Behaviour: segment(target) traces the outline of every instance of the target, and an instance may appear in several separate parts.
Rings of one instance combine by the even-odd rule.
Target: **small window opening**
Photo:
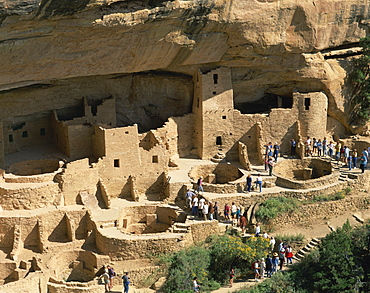
[[[215,91],[212,92],[214,96],[215,95],[218,93]]]
[[[46,132],[45,128],[40,128],[40,135],[42,136],[46,135]]]
[[[305,110],[309,110],[310,104],[310,98],[305,98],[304,104],[305,106]]]
[[[120,163],[119,159],[115,159],[114,162],[114,167],[119,168],[120,167]]]
[[[221,136],[217,136],[216,139],[216,145],[222,145],[222,137]]]
[[[13,142],[13,135],[11,133],[9,136],[9,142]]]
[[[222,116],[222,119],[226,119],[227,117],[226,116]]]
[[[213,74],[213,78],[214,84],[218,84],[218,74]]]
[[[156,155],[152,156],[152,163],[158,163],[158,157],[159,156]]]
[[[22,133],[22,137],[26,138],[27,136],[28,138],[28,132],[27,131],[23,131]]]
[[[198,96],[197,98],[197,108],[201,107],[200,106],[200,100]]]
[[[126,131],[125,134],[129,134],[129,131]]]
[[[98,105],[96,104],[92,105],[91,106],[91,112],[93,116],[97,116]]]

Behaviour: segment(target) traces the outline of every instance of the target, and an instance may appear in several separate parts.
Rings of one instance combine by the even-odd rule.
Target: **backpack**
[[[251,266],[252,270],[256,269],[255,268],[255,263],[257,262],[253,262]]]

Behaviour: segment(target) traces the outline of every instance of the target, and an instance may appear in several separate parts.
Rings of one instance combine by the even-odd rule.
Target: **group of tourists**
[[[111,291],[113,287],[113,280],[116,275],[116,273],[113,268],[109,265],[107,265],[103,272],[99,277],[98,279],[102,281],[105,287],[105,292],[111,292]],[[128,293],[129,291],[130,278],[128,272],[124,272],[126,273],[122,276],[123,285],[124,289],[124,293]]]
[[[284,263],[289,264],[293,264],[293,254],[291,245],[286,245],[282,242],[280,242],[276,251],[275,246],[276,243],[274,237],[271,237],[270,243],[271,247],[271,251],[266,258],[262,258],[252,263],[252,268],[254,272],[255,281],[258,282],[259,279],[263,279],[266,277],[270,277],[278,271],[283,269]]]
[[[196,193],[190,189],[188,189],[185,195],[186,203],[186,207],[190,209],[193,216],[201,218],[205,220],[214,220],[212,219],[218,220],[219,218],[219,210],[218,201],[213,204],[210,200],[206,200],[202,195]]]

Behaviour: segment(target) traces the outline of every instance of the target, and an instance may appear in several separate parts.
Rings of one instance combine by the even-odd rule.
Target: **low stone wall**
[[[43,174],[26,176],[19,176],[12,174],[6,174],[4,175],[4,179],[6,183],[37,183],[48,182],[52,182],[54,178],[57,173],[62,172],[62,168],[59,168],[58,170],[52,173]]]
[[[28,293],[49,293],[46,285],[50,275],[42,272],[32,272],[25,278],[18,281],[12,282],[1,286],[0,292],[3,293],[27,292]]]
[[[100,293],[104,292],[104,285],[97,285],[95,281],[93,282],[86,283],[72,282],[54,283],[48,282],[47,287],[48,293],[96,293]]]
[[[140,235],[126,235],[120,232],[115,228],[109,228],[107,229],[98,229],[96,235],[96,245],[100,252],[110,256],[112,260],[131,260],[141,258],[145,258],[151,254],[157,254],[168,253],[179,250],[186,245],[182,241],[182,234],[163,233]]]
[[[61,196],[58,184],[56,183],[47,183],[49,184],[38,185],[15,189],[0,187],[0,206],[5,210],[9,210],[22,209],[27,210],[40,208],[49,206],[54,204],[59,205],[60,203]]]
[[[243,173],[236,167],[232,165],[228,164],[224,164],[220,163],[221,164],[211,164],[195,166],[191,169],[188,175],[191,179],[195,181],[201,176],[203,177],[203,183],[214,183],[223,184],[234,181],[242,177]]]
[[[310,222],[316,220],[320,220],[341,215],[349,211],[354,211],[368,209],[370,208],[370,195],[365,197],[350,197],[335,201],[325,202],[321,202],[313,204],[301,206],[298,211],[282,215],[275,219],[274,222],[275,225],[288,225],[300,223]]]
[[[335,172],[335,173],[318,178],[314,179],[307,180],[301,181],[285,178],[276,174],[275,174],[277,178],[276,181],[276,185],[287,188],[294,189],[309,189],[318,187],[332,184],[336,182],[337,181],[340,174],[339,172]]]
[[[191,225],[191,231],[192,237],[194,244],[198,244],[203,242],[211,235],[220,234],[220,230],[218,226],[218,221],[214,220],[212,221],[193,223]]]
[[[32,160],[24,161],[17,163],[14,164],[9,167],[8,173],[11,173],[17,175],[24,176],[41,174],[46,173],[50,173],[54,172],[64,165],[64,163],[55,159],[45,159],[43,160]]]

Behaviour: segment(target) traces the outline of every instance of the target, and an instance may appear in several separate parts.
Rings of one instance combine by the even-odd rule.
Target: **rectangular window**
[[[154,156],[152,156],[152,163],[158,163],[158,156],[156,155]]]
[[[226,119],[227,117],[226,116],[222,116],[222,119]]]
[[[114,167],[119,168],[120,167],[120,163],[119,159],[115,159],[114,162]]]
[[[309,110],[310,104],[310,98],[305,98],[304,102],[305,108],[305,110]]]
[[[45,128],[40,128],[40,134],[41,136],[45,136],[46,135],[46,131]]]
[[[28,136],[28,132],[27,131],[23,131],[22,133],[22,137],[27,138]]]
[[[13,142],[13,135],[11,133],[9,136],[9,142]]]
[[[216,145],[222,145],[222,137],[221,136],[217,136],[216,139]]]
[[[212,92],[214,96],[215,95],[218,93],[215,91]]]
[[[125,134],[129,134],[129,131],[125,131]]]
[[[214,84],[218,84],[218,74],[213,74],[213,78]]]

